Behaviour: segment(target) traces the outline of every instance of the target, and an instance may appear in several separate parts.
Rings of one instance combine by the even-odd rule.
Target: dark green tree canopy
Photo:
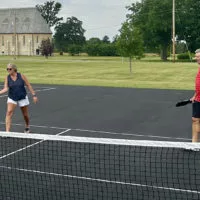
[[[117,53],[116,45],[114,43],[110,43],[109,40],[109,39],[107,36],[102,39],[104,40],[100,40],[99,38],[90,38],[87,42],[86,40],[85,51],[89,56],[115,56],[119,55]]]
[[[180,40],[185,40],[187,43],[191,52],[195,52],[196,49],[200,48],[200,11],[200,2],[199,0],[193,1],[195,0],[176,0],[176,14],[177,28],[176,26],[178,38]]]
[[[143,0],[143,1],[135,3],[128,7],[127,8],[129,13],[127,15],[127,20],[132,23],[140,29],[143,36],[144,43],[146,48],[151,49],[161,49],[161,56],[163,60],[167,60],[167,51],[172,43],[172,0]],[[184,40],[186,41],[190,51],[194,52],[196,48],[200,48],[200,11],[200,1],[188,0],[175,0],[175,25],[176,37],[179,41]]]
[[[58,2],[52,1],[48,1],[43,4],[45,5],[36,5],[36,7],[41,13],[41,14],[45,20],[46,20],[50,27],[54,26],[55,25],[60,21],[63,20],[63,17],[57,17],[57,15],[61,9],[62,5]]]
[[[103,43],[109,44],[110,42],[110,40],[108,36],[106,35],[105,35],[102,40]]]
[[[86,42],[89,44],[101,44],[101,40],[99,38],[95,37],[91,38]]]
[[[86,40],[84,35],[85,31],[82,26],[82,21],[79,20],[75,17],[67,18],[66,22],[60,23],[55,27],[55,32],[56,30],[54,37],[56,47],[61,50],[67,50],[67,49],[70,45],[74,45],[74,44],[78,45],[82,45],[85,43],[85,39]]]
[[[160,48],[160,49],[162,53],[162,59],[165,60],[167,59],[167,47],[171,44],[172,32],[172,1],[166,0],[145,0],[140,3],[139,2],[135,3],[128,7],[129,14],[127,15],[127,19],[136,26],[140,29],[143,36],[144,43],[146,47],[150,48],[154,47],[156,48]]]

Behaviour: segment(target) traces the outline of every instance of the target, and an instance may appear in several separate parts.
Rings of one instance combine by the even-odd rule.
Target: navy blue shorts
[[[196,118],[200,118],[200,102],[194,101],[196,102],[192,103],[192,117]]]

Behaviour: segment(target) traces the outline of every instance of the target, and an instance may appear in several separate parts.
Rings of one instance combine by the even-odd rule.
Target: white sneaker
[[[30,133],[30,128],[26,127],[28,128],[25,128],[24,133]]]

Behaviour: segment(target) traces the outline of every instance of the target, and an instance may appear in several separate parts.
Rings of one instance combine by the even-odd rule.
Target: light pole
[[[172,36],[173,38],[172,37],[173,45],[173,62],[175,62],[175,0],[173,0],[172,16]]]
[[[17,37],[16,28],[16,10],[13,10],[14,20],[13,19],[12,24],[14,29],[13,38],[13,44],[11,45],[14,45],[14,49],[13,47],[14,53],[13,51],[14,55],[14,59],[16,59],[16,54],[17,46],[16,48],[17,43],[16,45],[17,41]]]

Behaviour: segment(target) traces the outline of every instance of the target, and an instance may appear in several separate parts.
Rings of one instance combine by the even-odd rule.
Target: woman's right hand
[[[193,104],[195,100],[195,96],[194,96],[190,99],[192,102]]]

